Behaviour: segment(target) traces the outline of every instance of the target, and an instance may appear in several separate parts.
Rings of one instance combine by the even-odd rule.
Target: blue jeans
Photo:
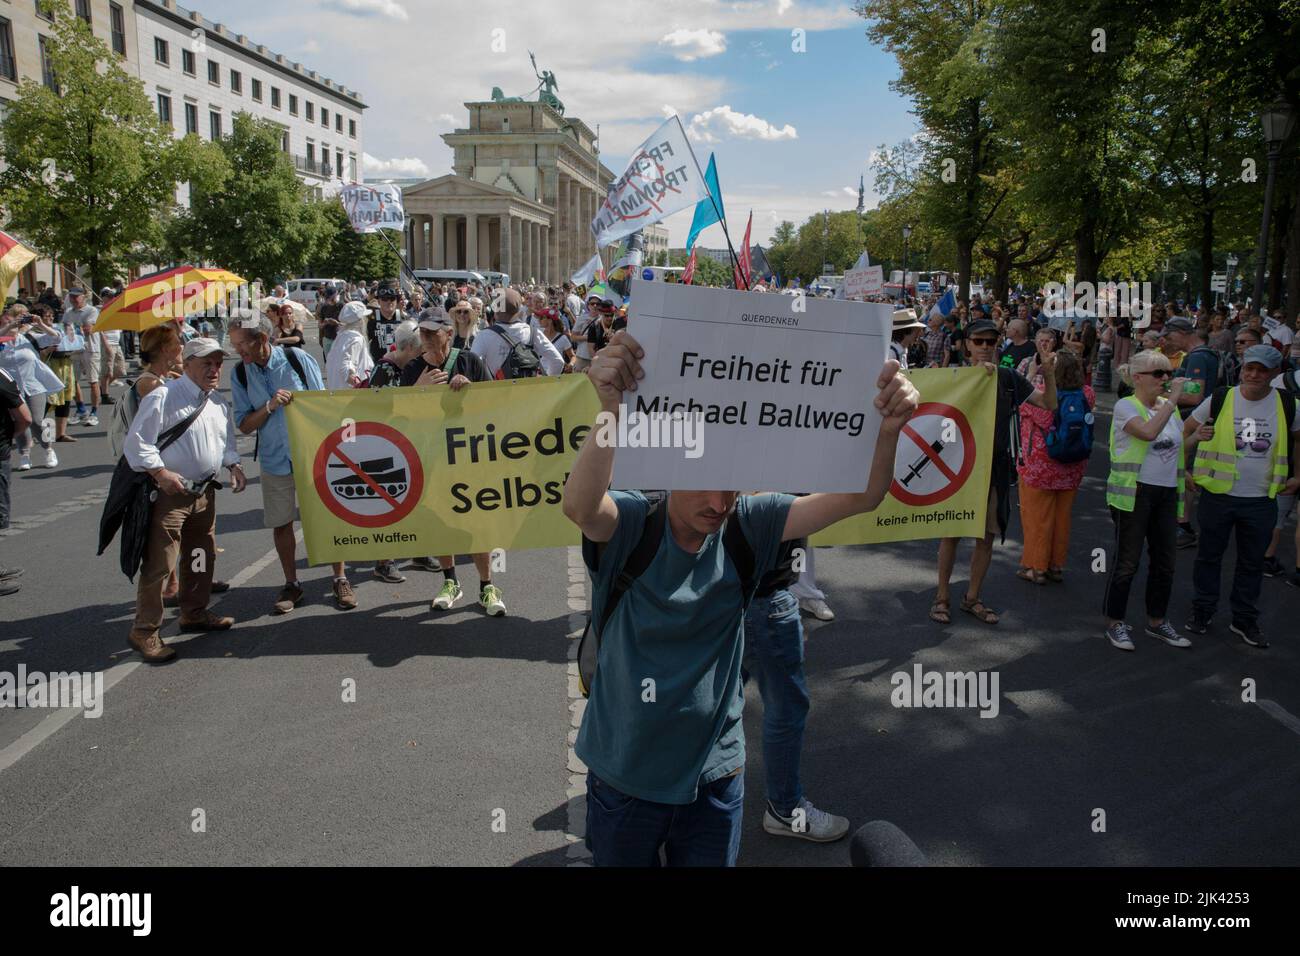
[[[746,614],[742,679],[747,681],[751,674],[755,677],[763,702],[762,740],[767,798],[776,812],[788,817],[803,796],[800,779],[801,746],[810,700],[803,672],[804,638],[798,602],[789,590],[779,589],[765,597],[755,597]]]
[[[1277,519],[1277,501],[1271,497],[1243,498],[1208,492],[1201,488],[1197,508],[1200,536],[1193,572],[1194,595],[1193,606],[1197,616],[1208,618],[1215,612],[1219,598],[1222,559],[1227,549],[1230,535],[1235,531],[1237,552],[1230,602],[1233,623],[1240,625],[1257,624],[1259,615],[1257,603],[1262,587],[1263,558],[1270,542]]]
[[[652,802],[627,795],[608,784],[589,771],[587,778],[586,845],[593,855],[594,865],[604,867],[657,867],[661,865],[659,851],[663,846],[668,867],[734,866],[739,852],[744,792],[743,771],[700,786],[696,800],[691,804],[675,805]]]

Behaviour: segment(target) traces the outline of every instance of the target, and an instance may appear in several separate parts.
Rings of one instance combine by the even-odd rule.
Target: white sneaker
[[[100,424],[97,415],[91,414],[83,421],[80,423],[88,427],[96,427]]]
[[[54,448],[52,447],[46,449],[45,460],[43,463],[43,467],[48,468],[54,468],[58,466],[59,460]]]
[[[55,423],[53,419],[49,418],[45,418],[41,424],[41,441],[42,445],[48,445],[55,440]]]
[[[499,587],[489,584],[481,589],[480,602],[490,616],[502,616],[506,614],[506,608],[501,598],[501,591]]]
[[[26,471],[32,469],[30,454],[22,454],[20,456],[20,460],[15,470],[18,471]]]
[[[771,804],[767,804],[763,820],[763,830],[769,834],[804,839],[813,842],[832,842],[843,838],[849,830],[849,822],[846,818],[827,813],[818,809],[803,797],[790,817],[780,817],[774,811]]]
[[[818,599],[799,599],[799,607],[805,612],[822,621],[834,621],[835,615],[824,600]]]

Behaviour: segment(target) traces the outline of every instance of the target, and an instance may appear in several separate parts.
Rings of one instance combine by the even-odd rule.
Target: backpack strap
[[[284,350],[286,357],[290,364],[304,390],[307,390],[308,383],[301,360],[296,354],[297,350],[294,346],[285,346]]]
[[[740,580],[742,592],[742,613],[747,611],[759,583],[756,579],[756,557],[734,510],[723,531],[723,547],[736,569]]]
[[[621,598],[632,586],[638,577],[645,572],[653,561],[663,537],[666,520],[666,495],[657,494],[647,495],[648,507],[640,537],[623,566],[613,578],[601,616],[594,632],[598,641]],[[589,543],[594,550],[592,565],[594,571],[598,566],[600,557],[604,549],[603,544],[591,542],[584,538],[584,550]]]
[[[1225,386],[1216,388],[1212,393],[1211,402],[1210,417],[1209,421],[1212,423],[1216,422],[1218,418],[1227,395],[1230,390],[1230,387]]]

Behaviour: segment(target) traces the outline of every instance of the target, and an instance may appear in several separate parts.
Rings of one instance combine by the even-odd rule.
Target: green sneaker
[[[452,608],[461,598],[464,593],[456,580],[447,580],[437,595],[431,603],[431,610],[446,610]]]
[[[506,615],[506,609],[501,597],[501,590],[497,586],[489,584],[481,589],[480,602],[490,616],[502,616]]]

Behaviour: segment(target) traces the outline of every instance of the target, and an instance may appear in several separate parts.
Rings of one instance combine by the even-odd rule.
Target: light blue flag
[[[956,307],[956,298],[954,292],[953,286],[950,285],[944,294],[935,304],[930,311],[929,315],[937,315],[945,319]]]
[[[696,206],[686,246],[688,252],[692,249],[699,234],[708,226],[725,220],[725,212],[718,182],[714,155],[711,153],[705,175],[705,182],[712,198],[707,197],[699,202]]]

